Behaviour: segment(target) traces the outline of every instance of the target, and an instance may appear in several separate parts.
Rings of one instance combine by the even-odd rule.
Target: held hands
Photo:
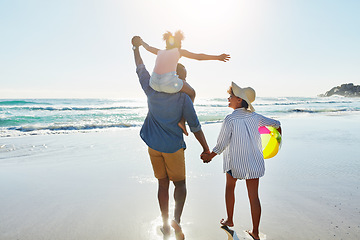
[[[203,163],[208,163],[212,160],[213,156],[211,155],[210,151],[206,151],[208,152],[203,152],[200,156],[203,161]]]
[[[230,60],[230,55],[228,54],[222,54],[218,56],[218,60],[221,61],[226,62]]]

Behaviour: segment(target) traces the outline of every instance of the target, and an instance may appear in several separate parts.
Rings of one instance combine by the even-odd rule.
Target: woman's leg
[[[259,178],[255,179],[247,179],[246,182],[248,193],[248,195],[250,203],[251,211],[253,226],[252,232],[248,232],[256,239],[259,239],[259,228],[261,213],[261,207],[260,200],[258,194]]]
[[[237,179],[232,177],[229,173],[226,173],[226,183],[225,198],[227,213],[227,220],[222,219],[220,222],[223,225],[231,227],[234,226],[233,220],[233,216],[235,200],[235,192],[234,194]]]

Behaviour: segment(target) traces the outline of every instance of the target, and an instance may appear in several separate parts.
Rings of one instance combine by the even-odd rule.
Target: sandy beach
[[[87,133],[44,135],[0,138],[0,240],[24,240],[119,239],[162,239],[159,229],[161,221],[156,195],[157,185],[147,153],[147,148],[139,136],[139,128],[129,128]],[[359,115],[335,115],[281,119],[283,131],[283,144],[280,152],[275,158],[266,160],[266,174],[260,181],[260,197],[262,205],[262,217],[260,227],[262,239],[272,240],[293,239],[305,240],[312,239],[360,239],[360,174],[360,134]],[[199,157],[202,149],[193,136],[186,137],[187,147],[186,154],[188,195],[182,219],[182,223],[186,239],[227,239],[225,232],[220,229],[219,220],[225,216],[224,192],[225,176],[222,172],[222,156],[217,156],[210,164],[203,164]],[[251,228],[249,207],[244,181],[237,184],[235,212],[235,230],[239,239],[248,239],[243,231]],[[221,124],[207,124],[202,127],[210,146],[214,147]]]

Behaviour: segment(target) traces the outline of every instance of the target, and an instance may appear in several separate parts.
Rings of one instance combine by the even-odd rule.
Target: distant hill
[[[348,97],[360,97],[360,85],[355,85],[352,83],[346,83],[348,84],[343,84],[340,86],[334,87],[330,90],[323,94],[318,95],[321,97],[328,97],[334,95],[338,95]]]

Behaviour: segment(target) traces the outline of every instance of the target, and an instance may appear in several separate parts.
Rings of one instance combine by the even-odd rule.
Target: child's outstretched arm
[[[159,50],[159,49],[156,48],[151,46],[146,43],[141,39],[141,42],[144,48],[148,51],[156,55],[157,55],[157,54]]]
[[[230,60],[230,55],[229,54],[213,55],[204,54],[200,53],[200,54],[190,52],[184,49],[179,49],[180,55],[191,59],[200,60],[217,60],[225,62]]]

